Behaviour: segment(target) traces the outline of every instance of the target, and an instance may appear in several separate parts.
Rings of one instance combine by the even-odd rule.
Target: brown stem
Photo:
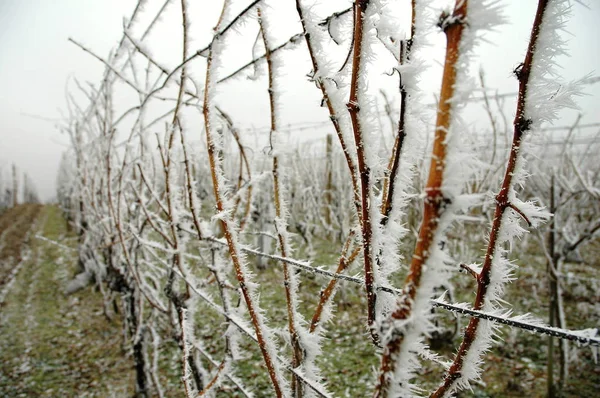
[[[141,90],[135,84],[125,77],[111,65],[109,61],[104,60],[104,59],[97,55],[89,49],[78,42],[71,38],[68,38],[68,40],[104,64],[107,69],[114,73],[117,77],[128,85],[132,88],[139,94],[143,95],[145,93]]]
[[[138,42],[133,39],[125,30],[123,33],[126,38],[130,41],[138,53],[139,53],[149,61],[153,65],[164,75],[169,75],[168,71],[165,67],[161,65],[146,51],[140,47]],[[184,93],[195,99],[199,99],[198,95],[188,90],[185,90]],[[180,86],[181,86],[181,82],[177,82]],[[182,73],[182,78],[186,78],[185,77]],[[186,66],[182,66],[182,70]]]
[[[144,184],[150,193],[152,195],[158,206],[164,214],[166,216],[168,215],[168,211],[164,206],[160,200],[160,198],[156,195],[154,191],[150,185],[140,164],[138,162],[137,166],[140,173],[141,179]]]
[[[213,378],[207,384],[198,394],[199,397],[205,396],[219,380],[227,364],[228,358],[226,358],[222,360],[217,369],[217,371]]]
[[[174,252],[173,259],[173,264],[180,270],[181,274],[185,277],[187,273],[182,264],[179,252],[180,245],[179,241],[179,237],[176,230],[175,210],[173,201],[174,193],[171,188],[172,175],[171,170],[173,160],[172,155],[172,150],[174,142],[175,131],[175,127],[178,122],[179,111],[184,91],[184,86],[186,71],[185,65],[181,71],[181,80],[178,93],[177,100],[172,122],[168,132],[168,145],[163,156],[161,152],[164,167],[165,185],[165,193],[168,213],[167,215],[169,228],[171,235],[171,239],[166,241],[171,243]],[[188,40],[187,39],[187,13],[185,0],[181,0],[182,10],[183,42],[183,60],[187,57]],[[186,298],[190,296],[189,286],[186,283]],[[164,289],[171,289],[171,285]]]
[[[181,79],[179,87],[176,105],[174,112],[172,121],[168,133],[168,145],[164,155],[166,159],[164,170],[165,182],[165,192],[168,214],[168,223],[171,234],[172,248],[174,252],[172,260],[174,268],[178,268],[184,278],[187,278],[187,271],[180,253],[181,244],[176,228],[177,228],[175,210],[175,193],[171,184],[173,178],[172,171],[172,167],[174,167],[173,151],[174,139],[177,126],[181,127],[179,121],[179,111],[185,89],[186,72],[187,72],[185,64],[181,70]],[[185,331],[184,319],[182,315],[187,301],[191,294],[189,285],[185,283],[185,294],[181,295],[173,291],[174,278],[170,277],[164,290],[167,296],[173,304],[179,316],[179,322],[182,333],[181,337],[184,345],[185,343],[184,329]],[[191,380],[194,380],[197,389],[202,390],[202,382],[195,364],[192,354],[183,349],[182,364],[184,371],[189,366],[194,376],[189,380],[184,380],[184,385],[187,393],[191,387]],[[181,0],[183,39],[182,59],[186,60],[188,49],[188,28],[186,2],[185,0]],[[171,270],[170,276],[173,275],[173,270]],[[183,137],[183,131],[180,132]]]
[[[507,202],[507,207],[511,208],[513,210],[523,218],[530,228],[532,225],[532,224],[528,217],[526,216],[522,210],[521,210],[516,206],[513,203],[509,202],[508,204]]]
[[[460,268],[464,270],[474,278],[477,280],[479,276],[479,274],[469,266],[465,264],[461,263],[460,266]]]
[[[523,65],[518,74],[519,84],[519,91],[514,128],[513,142],[501,189],[496,198],[496,206],[487,249],[482,269],[477,279],[478,283],[476,298],[473,306],[474,310],[481,310],[484,305],[490,283],[493,259],[497,254],[498,239],[502,225],[503,214],[510,205],[508,194],[512,186],[512,180],[522,141],[524,135],[529,129],[531,122],[525,113],[527,88],[538,36],[548,0],[539,0],[535,18],[532,29],[527,53]],[[478,334],[480,318],[472,318],[467,327],[461,344],[453,362],[443,382],[430,397],[435,398],[444,396],[454,387],[455,383],[460,377],[465,358]]]
[[[324,101],[327,106],[330,115],[330,119],[335,130],[347,163],[352,183],[354,200],[357,210],[357,214],[360,218],[360,198],[358,186],[357,169],[343,134],[339,121],[341,116],[335,108],[332,101],[326,85],[322,78],[316,77],[316,83],[322,93]],[[316,52],[313,46],[311,35],[307,32],[304,12],[299,0],[296,0],[296,7],[303,27],[303,31],[313,67],[313,72],[317,77],[319,70],[319,64],[317,60]]]
[[[398,124],[398,130],[390,160],[388,164],[388,178],[384,182],[381,212],[383,216],[381,220],[382,225],[386,224],[393,205],[393,201],[396,182],[404,140],[406,136],[406,110],[408,95],[402,79],[402,73],[399,71],[400,101],[400,114]],[[416,0],[411,0],[412,13],[411,30],[411,37],[407,40],[400,41],[400,53],[399,60],[401,66],[409,60],[410,54],[415,33],[416,9]]]
[[[295,326],[296,322],[296,308],[294,308],[294,294],[289,267],[287,263],[283,262],[284,283],[288,321],[288,328],[293,352],[292,367],[297,368],[302,362],[303,352],[297,331]],[[280,230],[281,225],[278,221],[283,221],[285,216],[282,211],[283,201],[281,190],[279,175],[279,156],[276,150],[273,156],[273,163],[272,168],[275,212],[276,220],[275,226],[277,233],[281,256],[285,258],[288,256],[287,249],[289,246],[285,232]],[[258,19],[261,33],[265,48],[268,73],[268,89],[270,109],[270,133],[272,139],[277,133],[277,116],[276,112],[274,79],[273,60],[267,35],[265,31],[261,9],[258,7]],[[302,385],[294,373],[292,376],[292,390],[295,397],[302,397]]]
[[[321,294],[319,302],[311,321],[309,332],[313,334],[319,324],[320,324],[323,310],[325,306],[329,301],[334,292],[337,285],[338,279],[332,278]],[[336,275],[342,274],[351,263],[357,258],[360,253],[361,247],[356,247],[347,259],[346,257],[350,240],[350,236],[347,241],[343,252],[340,257],[338,266],[336,270]]]
[[[219,365],[213,378],[204,388],[199,394],[198,396],[203,396],[209,392],[217,383],[222,376],[226,375],[224,371],[229,363],[233,361],[232,346],[232,337],[230,333],[225,333],[225,357]],[[230,318],[231,311],[229,299],[226,290],[229,287],[220,275],[215,266],[215,248],[211,249],[212,264],[213,266],[211,271],[217,284],[225,317],[225,321],[228,325],[232,325]]]
[[[180,138],[183,151],[184,160],[186,176],[186,188],[188,195],[188,199],[193,221],[199,240],[203,238],[199,219],[197,214],[199,209],[195,209],[195,199],[194,201],[195,192],[192,185],[193,179],[193,174],[192,174],[188,155],[183,130],[178,120],[178,125],[180,133]]]
[[[146,206],[140,194],[137,190],[133,189],[133,191],[136,196],[137,202],[140,206],[149,224],[165,241],[170,247],[174,247],[174,243],[169,236],[166,235],[164,231],[160,228],[156,224],[152,219],[151,215]],[[119,231],[119,228],[116,229]]]
[[[351,86],[348,107],[352,124],[357,152],[358,168],[360,179],[361,216],[359,218],[361,222],[362,241],[365,276],[365,285],[367,297],[368,322],[372,339],[375,345],[379,345],[379,336],[375,329],[377,293],[375,287],[375,273],[372,254],[372,243],[373,227],[370,214],[371,186],[371,171],[367,161],[362,127],[359,117],[360,108],[358,104],[359,75],[364,74],[362,58],[363,33],[366,20],[364,15],[369,4],[369,0],[355,0],[354,48],[353,52]]]
[[[414,300],[421,285],[424,266],[430,255],[433,241],[439,225],[439,220],[444,210],[447,201],[442,192],[443,177],[446,164],[446,139],[450,127],[452,106],[451,100],[454,94],[457,71],[457,62],[459,55],[459,46],[464,28],[464,22],[467,12],[468,0],[457,0],[452,15],[444,15],[440,18],[441,26],[446,36],[447,43],[443,77],[437,115],[435,135],[428,179],[426,184],[423,216],[415,249],[411,262],[410,269],[404,284],[404,294],[399,301],[397,309],[392,313],[392,318],[396,320],[407,320],[412,313]],[[404,342],[403,333],[399,331],[393,334],[384,350],[381,363],[378,384],[373,396],[378,397],[388,396],[389,392],[391,377],[395,370],[397,356],[401,349]]]
[[[164,89],[178,70],[182,68],[190,62],[198,57],[203,56],[207,53],[211,54],[213,42],[213,41],[203,48],[196,51],[190,56],[186,58],[183,62],[174,68],[165,78],[162,85],[156,88],[146,95],[141,107],[143,107],[147,101],[151,98],[158,92]],[[215,36],[220,37],[226,33],[249,12],[253,9],[256,4],[260,2],[260,0],[254,0],[230,21],[231,22],[221,29],[215,29]]]
[[[240,152],[240,170],[237,189],[241,189],[243,180],[243,166],[245,166],[247,174],[248,181],[252,181],[252,175],[250,166],[245,149],[241,141],[238,130],[235,127],[230,116],[217,106],[216,108],[219,113],[225,120],[229,128],[229,130],[234,138]],[[244,211],[240,221],[240,231],[243,231],[250,213],[252,200],[252,195],[253,189],[251,183],[246,192],[246,201]],[[232,214],[236,215],[241,198],[239,195],[235,202]]]
[[[263,327],[259,321],[260,311],[255,304],[247,284],[247,278],[242,261],[232,224],[229,219],[230,215],[225,214],[225,218],[222,222],[223,231],[228,245],[230,254],[241,290],[249,312],[250,318],[255,330],[257,341],[267,368],[277,398],[284,396],[279,380],[279,376],[270,353],[267,348]],[[225,199],[223,195],[220,180],[222,173],[213,135],[213,127],[210,123],[214,106],[211,102],[210,94],[213,83],[211,75],[214,52],[211,44],[207,58],[207,70],[206,74],[203,112],[207,147],[217,211],[222,215],[225,211]],[[216,31],[218,31],[222,22],[225,9],[229,6],[229,1],[225,1],[221,15],[217,24]],[[219,33],[213,37],[213,43],[221,38]]]

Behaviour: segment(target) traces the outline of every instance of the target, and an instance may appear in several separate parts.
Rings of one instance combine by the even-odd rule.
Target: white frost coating
[[[244,320],[243,311],[242,307],[235,307],[231,308],[231,312],[228,312],[226,305],[220,305],[216,304],[211,294],[203,290],[200,284],[193,275],[188,277],[187,279],[183,279],[183,275],[176,269],[174,269],[175,274],[180,278],[182,278],[193,293],[200,298],[211,308],[219,314],[223,315],[230,323],[225,335],[229,337],[229,343],[232,357],[231,360],[235,361],[235,359],[242,358],[242,354],[238,342],[240,335],[240,331],[246,334],[256,341],[256,338],[251,326]],[[227,369],[223,370],[222,374],[236,384],[239,388],[244,389],[242,383]],[[217,259],[215,266],[218,274],[222,274],[221,266],[228,267],[229,263],[225,261]],[[199,340],[192,341],[194,347],[198,349],[206,355],[199,344]],[[148,250],[152,255],[160,261],[160,257],[152,250]],[[227,305],[232,305],[227,295],[226,300]],[[163,264],[167,269],[170,265],[163,261]],[[250,392],[246,391],[246,396],[253,396]]]
[[[465,139],[468,135],[463,133],[468,129],[460,116],[463,105],[475,88],[475,80],[468,75],[469,67],[472,62],[474,48],[484,32],[492,29],[504,21],[498,2],[494,1],[478,2],[472,1],[468,3],[467,20],[459,47],[459,56],[456,66],[457,71],[455,89],[452,99],[451,122],[447,140],[447,164],[444,174],[443,190],[445,197],[451,200],[451,204],[442,217],[436,234],[435,251],[443,240],[444,231],[457,219],[457,214],[464,213],[471,207],[481,202],[481,196],[463,193],[467,184],[482,167],[472,149],[470,142]],[[492,323],[484,320],[480,322],[482,329],[475,340],[472,347],[474,352],[480,352],[489,348],[493,334]],[[466,379],[478,378],[479,374],[480,362],[479,355],[470,352],[466,355],[463,369],[461,373],[462,377]],[[499,267],[506,271],[501,279],[503,283],[508,282],[509,266],[507,261]]]
[[[432,29],[432,25],[425,22],[430,19],[426,2],[419,1],[415,4],[417,17],[415,21],[414,37],[412,37],[411,51],[408,58],[403,60],[403,64],[393,65],[401,75],[402,83],[407,97],[405,105],[405,136],[393,192],[391,200],[392,208],[386,224],[380,231],[380,248],[381,252],[379,268],[381,284],[386,284],[390,275],[398,270],[402,260],[399,255],[399,244],[408,231],[400,222],[406,216],[405,210],[413,193],[408,191],[411,186],[417,161],[424,145],[424,138],[426,134],[424,121],[428,119],[427,110],[422,104],[422,94],[418,87],[421,73],[426,70],[427,66],[420,54],[427,45],[426,36]],[[392,8],[399,3],[384,1],[376,1],[381,17],[377,22],[377,28],[380,37],[394,37],[402,30],[395,21],[388,16],[399,14]],[[386,318],[395,305],[395,301],[383,300],[378,300],[380,321]],[[395,54],[399,53],[399,48],[394,48]]]
[[[196,188],[198,184],[196,177],[190,169],[190,179],[188,182],[190,186],[192,191],[189,195],[191,197],[190,210],[189,208],[192,218],[200,220],[200,213],[201,215],[202,205],[198,197]],[[198,161],[195,159],[194,152],[189,145],[187,141],[184,141],[185,149],[190,167],[194,164],[198,164]],[[198,226],[200,230],[199,232],[201,236],[206,236],[207,232],[206,228],[203,228],[203,223],[200,221]]]
[[[235,376],[229,372],[227,374],[227,378],[241,391],[243,395],[250,398],[254,397],[254,394],[250,390],[246,389],[241,381]],[[220,364],[214,359],[210,353],[201,346],[197,345],[194,347],[214,365],[212,366],[218,367]]]
[[[371,63],[376,60],[373,50],[378,43],[376,25],[380,17],[381,10],[379,3],[373,3],[368,6],[362,16],[363,26],[360,60],[358,67],[357,97],[358,107],[357,115],[359,127],[361,132],[360,141],[355,144],[363,148],[365,159],[365,167],[369,173],[369,181],[370,185],[366,190],[368,194],[368,206],[370,225],[372,232],[370,252],[373,276],[374,288],[383,284],[388,285],[387,279],[383,279],[378,265],[378,256],[382,249],[382,240],[383,232],[381,226],[381,198],[376,196],[373,188],[375,181],[380,180],[384,172],[383,162],[379,159],[377,140],[379,133],[377,106],[373,94],[369,89],[369,72]],[[393,298],[376,292],[377,298],[376,319],[381,318],[380,314],[390,312],[394,304]]]
[[[600,335],[600,328],[590,328],[574,332],[574,333],[582,337],[589,338],[598,338]],[[590,345],[592,355],[595,364],[598,364],[598,359],[600,352],[600,345]]]
[[[233,248],[230,255],[234,255],[238,258],[240,269],[240,273],[244,276],[246,288],[249,293],[249,299],[253,304],[259,329],[261,330],[265,343],[266,349],[273,362],[274,369],[280,386],[283,391],[285,397],[290,395],[288,384],[286,379],[282,377],[282,370],[279,363],[276,360],[278,350],[275,336],[273,330],[266,325],[266,319],[264,315],[264,311],[260,306],[259,297],[256,284],[252,282],[253,276],[251,272],[247,267],[246,255],[241,251],[237,231],[237,227],[229,215],[224,215],[223,220],[226,224],[231,236],[231,241]]]
[[[467,15],[459,47],[459,56],[456,62],[456,77],[452,99],[448,100],[452,105],[450,112],[450,125],[446,140],[447,150],[447,156],[442,189],[446,198],[451,200],[456,212],[465,211],[479,199],[474,197],[458,198],[465,190],[465,186],[482,167],[476,156],[469,140],[468,127],[460,115],[466,102],[476,88],[475,78],[469,74],[470,67],[473,61],[477,44],[483,40],[486,31],[491,31],[497,26],[505,22],[498,0],[487,0],[485,1],[469,1],[467,9]]]
[[[300,282],[297,273],[292,269],[288,269],[287,287],[289,291],[292,323],[298,339],[298,343],[304,355],[297,370],[302,372],[308,378],[312,380],[321,380],[321,373],[316,363],[316,358],[321,352],[320,337],[309,333],[306,326],[307,322],[299,311],[299,304],[298,291]],[[279,205],[279,215],[275,216],[274,222],[276,231],[279,236],[279,246],[283,256],[292,257],[293,250],[290,244],[291,238],[288,229],[288,222],[289,216],[287,186],[287,173],[281,157],[285,152],[285,147],[282,143],[280,131],[271,131],[271,142],[273,149],[274,162],[277,161],[278,187],[274,190],[275,200]],[[279,84],[281,74],[283,70],[283,65],[278,53],[270,53],[271,68],[271,96],[273,103],[272,115],[276,129],[282,124],[279,118],[281,106],[280,96],[281,92]],[[275,16],[269,2],[265,2],[267,6],[262,10],[262,33],[267,44],[272,45],[275,41],[270,23]],[[314,391],[305,388],[307,397],[314,396]]]
[[[434,238],[430,251],[429,257],[425,265],[420,286],[413,302],[411,316],[405,320],[395,320],[388,330],[389,334],[399,330],[404,334],[401,349],[396,358],[395,370],[390,388],[390,396],[394,397],[399,396],[406,397],[421,396],[421,390],[411,382],[421,365],[418,357],[429,355],[425,349],[424,336],[429,336],[436,328],[432,321],[431,305],[430,300],[435,288],[447,280],[447,276],[450,269],[446,264],[451,264],[452,260],[447,253],[440,249],[440,244],[443,240],[443,233],[439,232]],[[452,219],[449,210],[440,218],[440,229],[449,225],[448,220]],[[389,340],[388,335],[384,341]]]
[[[315,80],[323,86],[330,100],[343,138],[346,144],[346,150],[350,158],[356,163],[356,151],[352,134],[352,129],[350,117],[347,108],[346,103],[349,96],[349,68],[347,67],[338,72],[340,65],[331,61],[325,43],[330,43],[331,41],[327,33],[317,25],[324,19],[312,11],[311,5],[304,5],[311,2],[306,1],[300,1],[300,5],[304,18],[304,25],[310,45],[313,49],[317,66],[317,70],[313,71]],[[350,172],[356,174],[356,170],[350,170]]]
[[[560,36],[569,8],[568,1],[554,0],[548,3],[541,23],[531,67],[531,72],[527,86],[527,94],[525,99],[524,118],[530,122],[530,128],[537,129],[544,122],[552,122],[561,108],[575,106],[572,97],[578,93],[578,83],[564,85],[557,82],[555,57],[565,53],[565,43]],[[493,254],[490,281],[482,308],[483,312],[498,313],[502,312],[502,298],[505,284],[512,280],[512,270],[516,267],[506,257],[512,246],[513,239],[521,237],[527,231],[522,227],[523,219],[515,210],[508,208],[504,213]],[[496,328],[490,321],[480,320],[475,340],[466,354],[460,376],[452,385],[448,392],[449,396],[458,389],[469,388],[471,380],[476,380],[480,377],[482,356],[491,346]],[[551,215],[531,202],[524,202],[517,198],[515,187],[523,184],[528,174],[524,169],[526,161],[522,155],[517,160],[508,194],[509,203],[521,211],[534,228]],[[531,151],[526,141],[521,144],[520,154]],[[504,243],[509,243],[509,250],[504,249]]]
[[[186,308],[181,308],[181,328],[183,348],[182,358],[183,366],[183,375],[182,379],[184,383],[186,394],[188,398],[197,396],[198,391],[196,390],[195,385],[192,380],[193,378],[189,362],[187,359],[192,354],[193,342],[193,321],[188,320],[190,317]]]
[[[282,376],[283,370],[277,359],[277,343],[272,329],[267,326],[264,311],[260,306],[256,284],[252,282],[252,275],[247,266],[246,256],[240,249],[236,223],[232,220],[231,213],[233,202],[227,198],[231,195],[225,192],[226,180],[223,170],[222,160],[215,153],[213,157],[215,165],[213,172],[216,173],[215,193],[221,196],[224,209],[219,216],[229,232],[230,255],[237,260],[239,267],[236,271],[241,284],[245,285],[248,295],[247,299],[255,310],[256,328],[257,335],[262,334],[265,343],[264,348],[270,357],[274,370],[275,377],[282,391],[283,396],[290,396],[291,392],[287,380]],[[209,77],[205,89],[207,113],[207,144],[210,149],[211,143],[218,151],[222,135],[222,130],[218,129],[219,120],[215,109],[217,92],[216,83],[219,79],[220,66],[219,64],[221,55],[225,48],[226,35],[216,36],[212,43],[211,56],[211,63],[207,73]],[[230,3],[226,2],[224,6],[223,25],[230,19]],[[216,143],[214,138],[217,137]]]
[[[160,346],[161,340],[159,335],[156,331],[155,327],[150,323],[149,329],[151,333],[152,339],[153,354],[152,361],[151,372],[152,376],[152,380],[158,394],[159,398],[164,398],[164,390],[160,382],[160,378],[158,376],[158,364],[160,353]]]
[[[218,282],[221,284],[227,281],[227,276],[232,270],[232,266],[231,262],[224,258],[222,251],[216,251],[215,255],[214,272]],[[230,322],[230,323],[225,333],[231,356],[234,361],[242,357],[239,345],[240,334],[238,329]],[[221,286],[220,289],[221,298],[225,314],[229,314],[234,313],[237,309],[232,302],[232,293],[225,286]]]
[[[568,54],[567,43],[562,36],[565,32],[566,22],[570,16],[571,6],[569,1],[563,0],[551,0],[547,5],[540,28],[532,63],[525,101],[525,118],[531,121],[532,130],[538,129],[542,123],[555,121],[559,110],[565,108],[577,108],[573,97],[580,94],[581,82],[575,82],[567,83],[560,81],[555,57]]]
[[[363,16],[363,31],[361,47],[360,62],[358,68],[358,80],[357,99],[359,108],[358,113],[359,124],[362,132],[362,137],[363,141],[356,144],[363,147],[366,157],[367,168],[373,167],[381,169],[381,163],[377,153],[376,137],[379,135],[379,130],[377,108],[374,96],[369,89],[369,75],[370,65],[376,61],[376,57],[373,49],[379,42],[377,38],[376,23],[380,16],[380,10],[377,3],[372,3],[366,9]],[[370,170],[373,177],[377,176],[382,170]]]
[[[413,302],[410,318],[402,321],[394,321],[392,325],[383,325],[383,327],[390,327],[383,342],[388,341],[394,331],[401,331],[404,335],[399,354],[393,359],[396,361],[388,395],[405,397],[422,396],[422,391],[411,382],[420,364],[418,353],[427,350],[422,339],[436,329],[431,320],[431,299],[435,287],[443,285],[451,268],[446,264],[453,264],[452,260],[443,249],[446,238],[446,230],[466,211],[481,200],[480,196],[464,194],[467,184],[479,168],[479,163],[470,147],[470,143],[464,139],[467,127],[459,115],[466,100],[473,91],[474,81],[468,74],[474,48],[485,31],[491,29],[503,21],[497,2],[493,1],[477,2],[473,1],[468,3],[467,18],[459,45],[459,55],[456,65],[456,80],[453,96],[450,100],[452,107],[450,111],[450,126],[446,141],[447,156],[443,179],[442,191],[444,196],[448,201],[439,218],[437,228],[429,249],[428,257],[425,262],[420,285]],[[424,12],[424,6],[418,2],[418,11]],[[430,355],[425,353],[421,356]]]

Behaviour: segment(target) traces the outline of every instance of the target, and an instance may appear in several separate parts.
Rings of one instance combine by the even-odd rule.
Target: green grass
[[[89,289],[68,297],[64,296],[62,292],[66,283],[75,271],[75,256],[61,248],[33,237],[30,243],[32,254],[20,271],[2,309],[0,330],[0,395],[9,397],[28,396],[50,397],[73,396],[106,397],[114,393],[118,396],[128,396],[132,385],[132,374],[130,361],[121,348],[122,337],[119,322],[108,323],[102,314],[102,298],[99,292]],[[67,240],[64,220],[56,207],[45,207],[40,216],[40,233],[49,239],[72,245],[73,240]]]
[[[23,396],[116,396],[133,396],[133,361],[125,349],[119,315],[111,323],[103,316],[102,295],[92,287],[66,298],[61,291],[75,271],[76,262],[74,253],[36,239],[31,239],[31,255],[19,273],[0,316],[0,396],[14,397]],[[336,296],[335,316],[324,332],[323,355],[318,359],[324,379],[334,397],[362,397],[371,395],[379,362],[366,328],[366,302],[362,287],[343,281]],[[475,384],[472,391],[461,392],[460,397],[544,397],[546,389],[547,338],[504,327],[500,331],[503,340],[486,355],[482,384]],[[544,259],[532,251],[514,259],[522,266],[516,271],[518,279],[507,287],[506,300],[512,304],[516,314],[530,312],[546,320],[548,296],[546,287]],[[593,326],[597,321],[597,307],[600,297],[594,281],[598,276],[593,267],[568,264],[564,270],[588,281],[567,281],[565,299],[568,326],[574,329]],[[287,320],[281,266],[271,260],[264,271],[254,267],[254,257],[248,256],[260,286],[261,305],[265,310],[271,325],[285,335]],[[240,341],[245,356],[236,363],[236,374],[257,397],[272,397],[273,393],[257,345],[246,336]],[[199,299],[196,315],[196,334],[210,354],[218,361],[222,360],[226,323],[222,317]],[[170,327],[162,323],[160,355],[161,382],[168,397],[182,397],[180,352],[170,335]],[[572,365],[565,397],[594,397],[600,386],[600,368],[594,364],[589,349],[581,348],[578,362]],[[48,238],[73,247],[76,241],[67,232],[59,211],[54,207],[45,207],[40,217],[41,233]],[[328,282],[327,278],[301,272],[301,313],[310,320],[319,297],[318,293]],[[335,266],[341,244],[315,238],[313,264]],[[454,279],[456,301],[472,301],[475,283],[469,275],[457,273]],[[438,365],[425,361],[418,378],[425,388],[435,388],[443,373]],[[450,359],[460,341],[460,330],[454,341],[440,344],[439,353]],[[190,264],[200,279],[206,280],[210,277],[200,264]],[[233,390],[223,388],[217,392],[217,397],[235,397],[240,395]],[[219,302],[216,286],[211,284],[204,288]],[[361,272],[358,262],[346,273],[353,274]],[[451,328],[454,320],[445,313],[446,322]],[[301,258],[308,255],[299,250],[295,254]],[[204,360],[203,365],[210,370],[215,369]],[[460,325],[464,327],[469,319],[462,318]],[[289,346],[282,351],[289,356]]]

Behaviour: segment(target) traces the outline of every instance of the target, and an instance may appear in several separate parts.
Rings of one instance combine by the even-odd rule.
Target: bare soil
[[[23,246],[27,243],[28,233],[32,224],[40,212],[42,206],[37,204],[24,204],[12,208],[3,213],[0,217],[0,291],[9,280],[13,269],[22,259],[22,252]]]

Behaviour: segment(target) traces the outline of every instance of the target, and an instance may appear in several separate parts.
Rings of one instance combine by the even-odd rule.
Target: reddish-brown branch
[[[198,393],[198,397],[201,397],[206,395],[219,380],[223,371],[225,370],[225,367],[227,363],[228,358],[222,360],[218,367],[215,375],[214,376],[206,386]]]
[[[480,311],[483,307],[490,283],[493,259],[496,255],[499,234],[502,226],[502,219],[507,208],[515,208],[509,203],[508,195],[512,185],[512,181],[524,134],[529,130],[530,121],[525,114],[526,99],[528,83],[540,28],[548,0],[539,0],[526,57],[518,75],[519,83],[519,93],[514,128],[513,142],[501,189],[496,198],[496,206],[487,249],[482,269],[477,278],[478,284],[477,292],[473,308]],[[461,344],[453,362],[442,384],[430,397],[435,398],[443,397],[449,391],[460,376],[466,355],[471,348],[477,335],[480,319],[472,318],[467,327]]]
[[[246,303],[251,321],[255,330],[257,341],[265,362],[269,376],[273,385],[275,394],[278,398],[283,396],[283,392],[274,363],[274,359],[268,351],[263,328],[259,320],[259,311],[256,307],[247,285],[247,278],[243,268],[242,260],[234,236],[234,232],[230,223],[226,221],[221,221],[224,233],[234,267],[236,276],[240,285],[244,299]],[[213,47],[211,44],[207,58],[207,70],[205,82],[204,102],[203,111],[207,144],[207,149],[217,210],[220,213],[226,212],[225,199],[222,194],[219,180],[219,176],[222,172],[220,166],[213,136],[213,128],[210,123],[212,113],[214,106],[209,95],[211,91],[210,87],[213,85],[211,74],[213,58]],[[222,22],[225,9],[228,5],[227,0],[224,5],[215,30],[218,32]],[[213,40],[220,40],[220,35],[216,34]]]
[[[181,80],[178,92],[177,101],[172,122],[168,131],[168,145],[162,157],[164,166],[165,186],[165,193],[168,213],[167,215],[169,228],[171,235],[170,243],[174,252],[173,257],[173,265],[178,269],[185,278],[187,273],[182,263],[181,257],[179,253],[180,243],[176,228],[174,196],[176,194],[172,191],[171,182],[173,177],[171,168],[173,160],[172,155],[176,124],[178,123],[179,111],[184,91],[186,71],[186,67],[183,67],[181,73]],[[185,60],[187,56],[187,50],[188,46],[187,33],[188,26],[187,21],[187,13],[185,0],[181,1],[183,35],[183,50],[182,58]],[[166,292],[172,290],[172,283],[173,279],[169,279],[168,285],[164,288]],[[186,290],[185,299],[189,298],[190,294],[189,286],[186,283],[185,288]],[[179,301],[175,301],[170,297],[171,301],[178,307]],[[180,312],[180,308],[176,309]]]
[[[321,297],[310,324],[309,332],[313,334],[319,324],[320,324],[323,310],[326,304],[328,303],[336,288],[338,279],[332,278],[321,294]],[[348,244],[346,244],[345,249],[340,257],[338,266],[335,273],[338,275],[344,272],[347,268],[357,258],[360,253],[361,248],[357,247],[354,249],[348,258],[346,258],[348,248]]]
[[[381,220],[381,224],[386,224],[393,205],[393,200],[396,182],[404,140],[406,136],[406,110],[408,95],[403,80],[402,72],[399,72],[400,100],[400,112],[397,135],[394,144],[392,155],[388,164],[388,178],[384,182],[381,212],[383,216]],[[400,49],[399,60],[401,65],[408,61],[415,33],[416,15],[416,0],[411,0],[411,6],[412,10],[411,35],[409,39],[400,42]]]
[[[360,53],[362,49],[362,42],[357,42],[357,38],[362,41],[363,12],[368,4],[368,0],[357,0],[354,7],[358,7],[355,11],[355,30],[353,38],[353,45],[354,49],[352,90],[348,106],[354,130],[357,149],[358,161],[362,166],[360,173],[360,189],[358,173],[361,166],[357,167],[350,153],[348,145],[345,140],[339,121],[339,115],[332,102],[326,86],[320,77],[315,80],[322,92],[324,101],[328,108],[331,120],[341,145],[350,172],[357,215],[362,226],[363,238],[363,246],[365,270],[365,284],[367,292],[368,306],[368,319],[372,338],[375,344],[379,345],[379,338],[373,327],[375,321],[376,303],[376,293],[374,285],[374,277],[371,253],[371,242],[372,228],[369,215],[369,197],[370,171],[366,165],[362,139],[357,120],[358,107],[356,101],[356,89],[358,74],[357,70],[360,59]],[[300,0],[296,0],[296,8],[301,20],[315,76],[318,76],[319,69],[315,51],[311,42],[311,35],[307,31],[302,8]]]
[[[328,109],[330,115],[330,119],[335,130],[348,166],[352,183],[354,199],[355,204],[357,208],[357,213],[359,217],[361,213],[360,208],[360,199],[356,172],[357,172],[356,166],[344,137],[339,121],[340,116],[334,107],[329,94],[327,88],[322,79],[317,77],[315,80],[322,93],[324,101]],[[314,76],[318,76],[319,70],[319,66],[311,40],[312,40],[310,33],[307,32],[303,9],[300,4],[300,0],[296,0],[296,6],[303,28],[303,33],[305,37],[310,58],[312,63]]]
[[[461,263],[460,266],[460,268],[464,270],[474,278],[476,279],[474,280],[478,280],[479,276],[479,274],[469,266],[465,264]]]
[[[284,285],[288,320],[288,331],[289,331],[293,354],[292,361],[292,367],[297,368],[302,362],[302,349],[297,331],[295,325],[296,312],[294,306],[294,302],[291,279],[290,270],[287,263],[283,262]],[[281,225],[286,223],[279,223],[285,216],[282,211],[283,201],[279,176],[279,156],[276,148],[273,158],[272,172],[273,178],[273,190],[276,220],[275,224],[281,256],[285,258],[288,256],[287,250],[289,243],[286,239],[285,231],[280,230]],[[274,73],[273,60],[267,35],[263,21],[263,17],[260,8],[258,8],[258,19],[265,50],[268,73],[268,89],[270,109],[270,128],[271,140],[277,132],[277,111],[275,101]],[[295,397],[302,397],[302,384],[293,373],[291,386]]]
[[[457,70],[457,62],[459,55],[459,46],[464,28],[464,23],[467,13],[467,0],[457,0],[452,15],[443,15],[442,27],[446,36],[447,43],[443,77],[437,115],[435,135],[428,179],[426,184],[423,216],[415,249],[411,262],[410,269],[404,284],[404,296],[391,317],[397,320],[405,320],[410,316],[413,310],[413,303],[421,284],[423,268],[430,255],[434,239],[445,204],[446,199],[442,191],[443,177],[446,164],[446,142],[451,120],[452,102],[456,80]],[[388,396],[391,378],[395,370],[396,360],[403,343],[403,333],[395,333],[386,346],[382,358],[378,382],[374,397]]]
[[[372,254],[372,243],[373,227],[371,222],[370,209],[371,183],[371,171],[367,161],[363,132],[359,116],[360,108],[358,104],[359,75],[366,72],[362,69],[363,34],[365,21],[365,13],[370,0],[355,0],[354,49],[353,48],[352,71],[348,108],[353,128],[355,142],[357,151],[358,169],[360,180],[360,189],[361,207],[360,216],[365,277],[365,285],[367,296],[367,316],[372,339],[375,344],[379,346],[379,336],[374,327],[376,319],[376,307],[377,293],[375,287],[375,273]]]

